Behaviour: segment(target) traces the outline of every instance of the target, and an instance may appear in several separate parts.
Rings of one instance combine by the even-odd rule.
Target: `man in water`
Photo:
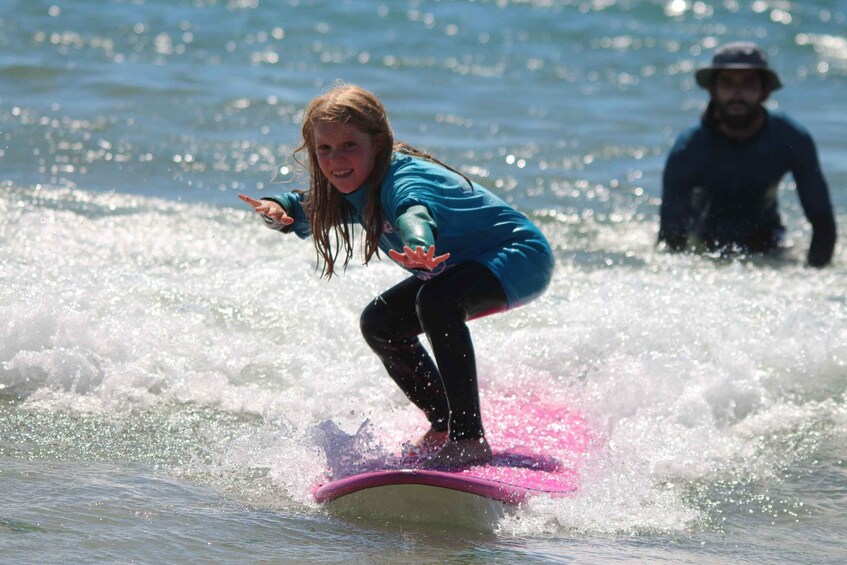
[[[769,66],[763,50],[753,43],[737,42],[724,45],[715,51],[711,66],[696,71],[697,84],[710,92],[711,100],[698,125],[679,134],[668,157],[664,173],[659,238],[660,245],[675,251],[697,248],[748,253],[764,253],[779,247],[784,230],[778,211],[777,194],[780,181],[787,171],[792,173],[803,210],[814,231],[806,260],[810,266],[823,267],[831,261],[836,238],[836,228],[827,185],[822,175],[814,141],[807,130],[784,115],[768,112],[763,105],[771,93],[782,86],[780,79]]]

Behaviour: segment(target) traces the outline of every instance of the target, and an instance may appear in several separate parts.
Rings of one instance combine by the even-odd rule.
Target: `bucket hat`
[[[732,42],[717,48],[713,55],[711,66],[698,69],[695,74],[697,84],[704,89],[709,89],[713,83],[714,76],[718,71],[728,69],[757,69],[763,72],[766,79],[766,86],[772,91],[781,88],[782,84],[777,74],[770,68],[764,51],[757,45],[751,42]]]

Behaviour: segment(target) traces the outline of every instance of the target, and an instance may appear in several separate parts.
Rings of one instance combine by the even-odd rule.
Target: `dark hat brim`
[[[783,86],[778,76],[773,70],[764,67],[746,64],[728,64],[728,65],[705,67],[696,71],[695,76],[697,84],[702,88],[709,90],[713,83],[714,75],[721,70],[741,69],[750,69],[762,71],[767,77],[768,83],[767,86],[771,92],[779,89]]]

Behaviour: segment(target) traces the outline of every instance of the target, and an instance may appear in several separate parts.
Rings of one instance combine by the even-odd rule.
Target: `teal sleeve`
[[[397,219],[395,227],[399,233],[405,245],[413,249],[418,247],[422,247],[426,250],[435,244],[437,229],[436,223],[425,206],[419,205],[414,205],[405,210]]]
[[[274,197],[262,198],[264,200],[270,200],[279,204],[294,221],[291,225],[285,226],[278,224],[272,220],[266,218],[266,224],[273,229],[286,233],[293,232],[302,239],[308,238],[311,234],[311,228],[301,202],[305,199],[305,193],[297,192],[287,192]]]

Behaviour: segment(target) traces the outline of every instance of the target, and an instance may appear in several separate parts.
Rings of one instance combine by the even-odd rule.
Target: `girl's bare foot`
[[[430,429],[413,444],[415,447],[424,452],[431,451],[440,448],[448,442],[449,436],[448,431],[438,431]]]
[[[489,461],[492,457],[492,452],[488,443],[484,438],[450,441],[435,454],[423,461],[421,467],[428,469],[455,469],[469,466],[473,464]]]
[[[426,456],[428,454],[441,448],[449,440],[449,435],[447,431],[438,431],[431,429],[411,444],[405,444],[403,451],[403,456],[415,459]]]

